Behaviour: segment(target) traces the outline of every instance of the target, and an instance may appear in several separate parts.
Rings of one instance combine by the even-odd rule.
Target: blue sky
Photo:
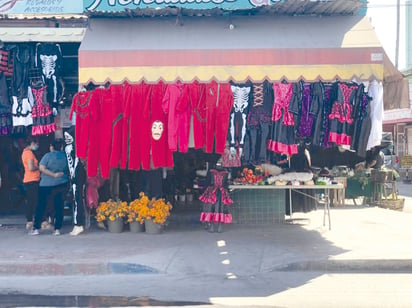
[[[370,18],[371,22],[374,27],[379,39],[390,59],[395,65],[396,41],[396,23],[397,13],[396,8],[397,0],[368,0],[368,9],[367,14]],[[405,30],[405,0],[401,0],[400,20],[400,35],[399,58],[399,69],[404,69],[406,65],[405,54],[405,41],[406,37]]]

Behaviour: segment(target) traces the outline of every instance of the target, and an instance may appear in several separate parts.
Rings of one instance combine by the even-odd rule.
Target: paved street
[[[412,228],[411,199],[407,197],[404,213],[376,207],[345,205],[345,207],[332,208],[332,231],[323,225],[323,210],[294,214],[294,224],[286,223],[267,226],[249,226],[229,225],[219,234],[205,232],[201,226],[195,224],[170,228],[160,235],[136,234],[128,232],[112,234],[92,226],[91,230],[77,237],[68,236],[71,226],[66,225],[63,230],[64,234],[58,238],[47,233],[34,237],[28,236],[23,228],[24,219],[19,217],[1,218],[0,265],[0,294],[88,295],[145,297],[168,302],[183,301],[194,303],[235,306],[340,307],[411,307],[412,267]],[[399,191],[409,190],[409,186],[399,185]]]

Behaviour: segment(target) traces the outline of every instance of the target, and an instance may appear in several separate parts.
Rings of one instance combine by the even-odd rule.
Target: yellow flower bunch
[[[128,206],[127,202],[118,200],[114,200],[110,199],[109,200],[105,202],[101,202],[96,210],[96,219],[99,223],[100,222],[107,220],[113,221],[117,218],[122,218],[126,216],[128,212]]]
[[[170,215],[170,210],[172,209],[172,205],[168,202],[167,202],[162,198],[157,199],[153,198],[150,200],[142,191],[139,198],[131,202],[129,208],[129,221],[137,221],[143,223],[145,219],[150,220],[154,222],[159,224],[163,224]]]
[[[143,208],[146,208],[148,205],[150,200],[149,199],[142,191],[140,194],[140,198],[136,199],[131,202],[130,202],[127,215],[128,220],[126,221],[130,222],[134,222],[136,221],[138,222],[143,223],[144,219],[139,217],[139,215]]]

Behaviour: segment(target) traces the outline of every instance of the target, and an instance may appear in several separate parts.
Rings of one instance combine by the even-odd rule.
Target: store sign
[[[410,155],[406,155],[401,158],[401,164],[402,168],[411,168],[412,166],[412,156]]]
[[[61,14],[76,14],[83,13],[83,5],[82,1],[78,0],[0,0],[0,14],[50,14],[54,15]]]
[[[126,10],[126,9],[163,8],[170,6],[176,6],[191,9],[209,9],[217,7],[224,9],[247,9],[257,7],[259,6],[272,4],[284,0],[84,0],[85,8],[86,11],[106,11],[117,12]]]

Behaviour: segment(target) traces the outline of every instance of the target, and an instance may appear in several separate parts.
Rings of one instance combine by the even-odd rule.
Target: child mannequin
[[[219,161],[214,168],[209,171],[210,184],[199,198],[199,200],[203,202],[203,210],[200,216],[200,221],[206,223],[206,229],[210,232],[222,232],[222,224],[232,223],[232,217],[227,207],[234,202],[230,197],[227,189],[228,171],[220,167]]]

